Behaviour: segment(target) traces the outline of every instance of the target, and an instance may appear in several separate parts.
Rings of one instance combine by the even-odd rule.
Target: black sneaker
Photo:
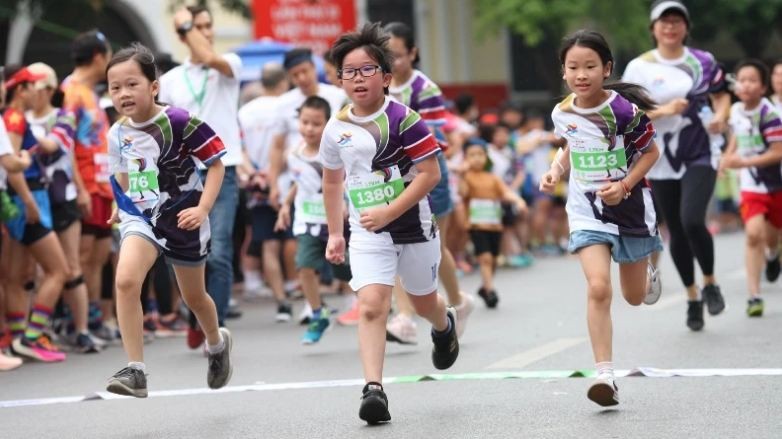
[[[292,316],[292,306],[287,302],[283,302],[278,305],[277,313],[275,318],[277,322],[287,322],[291,320]]]
[[[388,408],[388,401],[383,389],[382,384],[375,382],[368,382],[363,388],[359,413],[359,418],[371,425],[375,425],[384,422],[389,422],[391,418]]]
[[[432,361],[435,368],[442,370],[447,369],[452,366],[458,357],[459,351],[459,345],[456,330],[456,324],[455,311],[450,307],[446,309],[448,318],[450,322],[450,330],[447,334],[437,335],[432,330],[432,340],[434,345],[432,352]]]
[[[696,301],[688,301],[687,320],[687,326],[693,331],[699,331],[703,328],[704,324],[703,313],[703,300],[698,300]]]
[[[485,303],[488,308],[496,308],[499,298],[494,290],[487,290],[482,287],[478,290],[478,295],[483,299]]]
[[[208,367],[207,380],[208,386],[212,389],[218,389],[226,385],[232,376],[232,365],[230,359],[230,354],[232,347],[232,337],[230,331],[226,328],[220,328],[219,331],[224,341],[225,346],[221,352],[214,354],[208,354]]]
[[[701,290],[703,300],[706,303],[709,314],[713,316],[721,313],[725,308],[725,302],[718,285],[710,284],[703,287],[702,292]]]
[[[112,393],[140,398],[146,398],[148,395],[146,379],[145,373],[137,368],[125,367],[119,371],[112,377],[108,380],[107,391]]]
[[[765,273],[766,279],[770,282],[775,282],[778,278],[782,269],[782,265],[780,262],[780,257],[778,254],[775,258],[766,261]]]
[[[91,337],[87,334],[77,334],[74,341],[74,350],[79,353],[97,353],[100,351]]]

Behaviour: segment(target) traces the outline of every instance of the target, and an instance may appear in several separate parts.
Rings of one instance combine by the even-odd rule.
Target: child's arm
[[[324,167],[322,184],[323,188],[323,194],[329,234],[326,252],[326,258],[331,262],[337,264],[342,264],[345,260],[345,251],[343,206],[344,202],[344,168],[335,169],[331,169]]]
[[[517,207],[519,213],[526,213],[527,209],[527,205],[525,201],[515,192],[506,185],[501,179],[497,178],[497,182],[502,192],[502,200],[508,203],[514,203]]]
[[[724,167],[729,168],[764,167],[779,164],[782,160],[782,142],[773,142],[769,145],[768,149],[761,154],[750,157],[742,157],[736,154],[732,154],[724,158]]]
[[[10,173],[23,171],[31,165],[32,161],[31,157],[28,151],[23,150],[16,154],[6,154],[0,157],[0,164]]]
[[[562,149],[558,150],[549,170],[541,178],[539,188],[542,192],[550,194],[554,192],[556,186],[564,174],[570,169],[569,146],[566,144]]]
[[[731,133],[729,137],[728,144],[725,149],[720,159],[719,168],[719,173],[727,169],[736,168],[735,164],[737,160],[740,160],[740,158],[736,156],[737,142],[735,134]]]
[[[185,230],[194,230],[199,228],[210,212],[219,193],[225,172],[225,167],[219,158],[212,161],[208,168],[204,185],[204,189],[199,200],[199,204],[195,207],[186,209],[181,211],[177,214],[178,222],[177,226]]]
[[[291,222],[290,207],[293,203],[297,192],[298,185],[294,182],[290,190],[282,204],[278,213],[278,218],[275,224],[274,229],[276,231],[281,231],[285,230],[290,226]]]
[[[660,154],[659,149],[654,141],[651,141],[650,145],[645,149],[633,168],[622,180],[611,182],[607,184],[597,191],[596,195],[600,197],[604,203],[610,206],[619,204],[644,177],[656,162]]]
[[[430,192],[436,186],[440,179],[440,171],[438,162],[435,154],[432,154],[415,164],[417,174],[401,194],[391,204],[368,209],[361,213],[360,223],[367,230],[373,232],[381,229],[415,205]]]

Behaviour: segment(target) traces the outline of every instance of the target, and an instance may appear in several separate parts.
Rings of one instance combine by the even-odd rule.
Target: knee
[[[625,294],[625,299],[628,304],[632,306],[640,306],[643,302],[644,295],[629,295]]]
[[[435,292],[425,296],[419,296],[411,298],[411,302],[416,313],[421,316],[426,316],[432,313],[433,310],[437,307],[438,297],[439,297],[436,292]]]
[[[115,286],[118,296],[136,295],[140,294],[143,279],[138,279],[131,275],[119,272],[116,274]]]
[[[609,306],[611,301],[611,286],[608,279],[590,279],[588,282],[588,298],[590,302],[603,306]]]
[[[705,217],[701,218],[688,216],[682,218],[682,227],[684,232],[689,236],[697,235],[706,229],[705,221]]]
[[[388,310],[380,300],[372,299],[360,299],[359,306],[359,311],[362,319],[371,322],[379,319],[383,319],[387,318]]]
[[[758,247],[765,244],[764,237],[762,231],[754,230],[746,230],[746,242],[749,247]]]

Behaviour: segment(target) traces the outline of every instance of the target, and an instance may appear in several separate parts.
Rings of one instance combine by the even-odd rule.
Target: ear
[[[607,79],[611,76],[613,66],[613,62],[612,61],[608,61],[604,67],[604,78]]]
[[[158,80],[156,80],[152,82],[151,86],[152,94],[156,99],[160,89],[160,84]]]
[[[389,87],[392,79],[392,74],[390,73],[384,73],[383,76],[383,87],[385,88]]]

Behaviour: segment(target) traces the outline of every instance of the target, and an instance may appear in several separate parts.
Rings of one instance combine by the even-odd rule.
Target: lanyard
[[[183,69],[183,73],[184,79],[189,90],[198,105],[198,109],[197,114],[201,115],[200,114],[202,108],[203,102],[205,96],[208,77],[208,67],[201,67],[204,73],[204,77],[201,86],[200,90],[197,94],[190,79],[187,73],[187,68]]]

